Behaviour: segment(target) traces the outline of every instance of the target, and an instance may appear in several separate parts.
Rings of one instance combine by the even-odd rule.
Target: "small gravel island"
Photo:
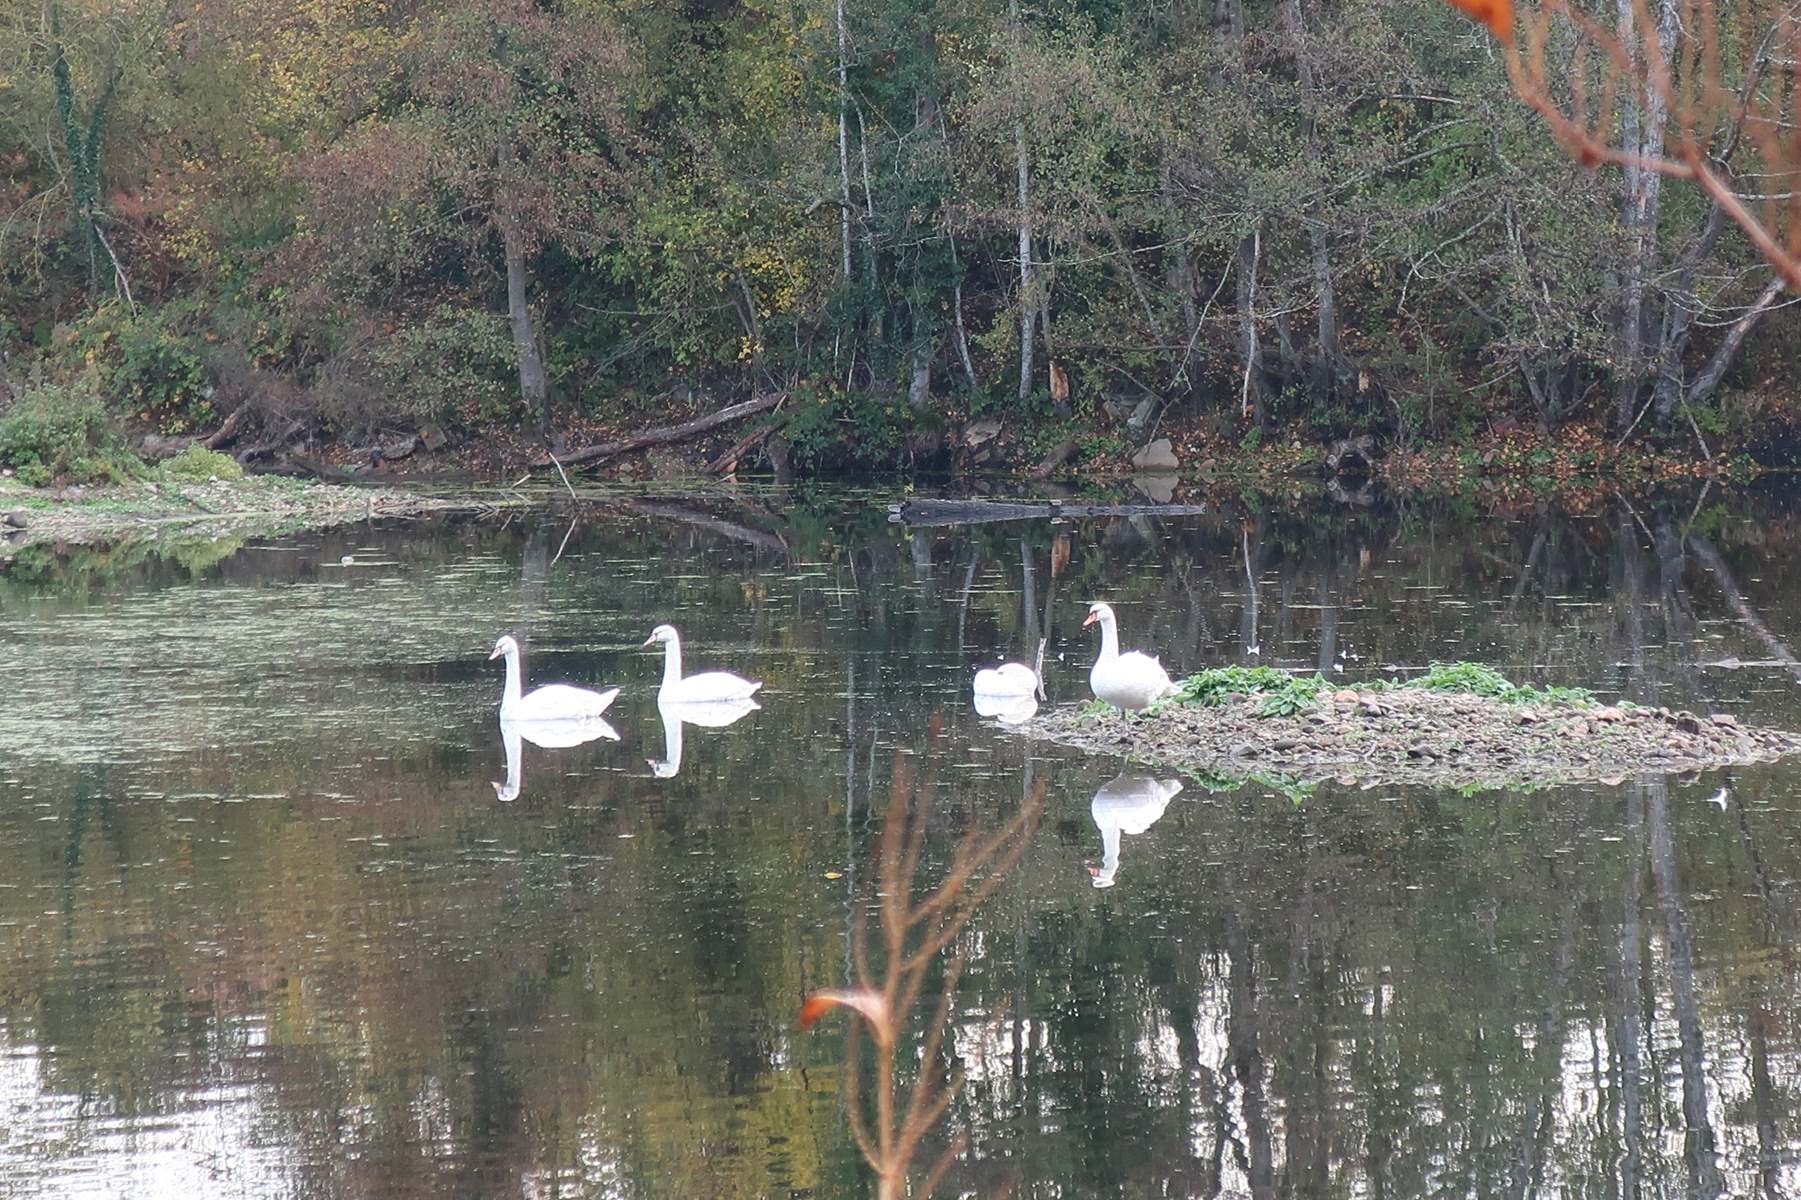
[[[1470,788],[1531,787],[1586,781],[1616,782],[1644,772],[1670,772],[1774,759],[1801,749],[1801,734],[1744,725],[1729,714],[1699,714],[1625,703],[1601,704],[1587,690],[1514,684],[1487,665],[1437,664],[1420,677],[1337,686],[1319,676],[1298,677],[1270,668],[1223,667],[1181,680],[1179,695],[1142,714],[1128,714],[1096,702],[1051,710],[1018,727],[1028,737],[1090,751],[1120,754],[1147,764],[1247,779],[1274,776],[1301,783],[1332,779],[1351,785],[1408,784]]]

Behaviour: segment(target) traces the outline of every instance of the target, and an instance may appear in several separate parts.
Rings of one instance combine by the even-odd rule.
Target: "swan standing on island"
[[[679,635],[672,625],[662,624],[655,627],[643,645],[648,646],[661,642],[665,647],[665,662],[663,679],[658,692],[658,704],[710,704],[749,699],[763,684],[759,681],[749,681],[729,672],[711,671],[683,677]]]
[[[523,695],[519,645],[512,635],[503,635],[496,643],[489,659],[504,657],[506,672],[500,715],[502,722],[584,721],[600,717],[619,694],[618,687],[599,692],[563,684],[546,685]]]
[[[1091,689],[1097,698],[1126,711],[1141,711],[1157,701],[1176,694],[1177,689],[1158,659],[1137,651],[1120,654],[1115,614],[1108,604],[1096,601],[1091,605],[1083,627],[1097,622],[1101,625],[1102,641],[1101,651],[1090,673]]]
[[[1021,724],[1036,713],[1039,703],[1045,696],[1041,675],[1046,639],[1040,639],[1034,666],[1011,662],[976,672],[973,684],[974,709],[979,716],[994,718],[1004,724]]]

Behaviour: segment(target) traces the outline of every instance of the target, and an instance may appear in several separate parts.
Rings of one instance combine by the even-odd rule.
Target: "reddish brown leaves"
[[[878,1043],[887,1044],[890,1024],[888,1005],[882,994],[870,989],[826,989],[814,993],[807,998],[800,1011],[798,1023],[801,1029],[808,1029],[829,1011],[840,1006],[852,1008],[863,1016],[869,1023]]]
[[[1505,45],[1512,46],[1514,38],[1513,30],[1514,20],[1512,0],[1446,0],[1453,6],[1487,28],[1495,38]]]

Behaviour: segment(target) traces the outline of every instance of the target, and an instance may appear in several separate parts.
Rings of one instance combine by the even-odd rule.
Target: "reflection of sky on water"
[[[6,1196],[18,1198],[183,1200],[224,1194],[275,1198],[297,1195],[294,1150],[270,1139],[273,1098],[256,1085],[200,1084],[165,1091],[157,1097],[157,1111],[148,1117],[106,1113],[106,1103],[58,1089],[45,1079],[45,1058],[55,1054],[50,1048],[14,1040],[10,1030],[0,1025],[0,1177]],[[256,1030],[240,1030],[245,1053],[253,1058],[262,1042]]]

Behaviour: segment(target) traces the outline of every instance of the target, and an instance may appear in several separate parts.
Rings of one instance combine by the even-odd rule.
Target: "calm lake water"
[[[1083,700],[1096,639],[1078,626],[1089,599],[1113,601],[1125,639],[1180,669],[1256,661],[1351,679],[1463,657],[1520,678],[1801,728],[1801,520],[1779,503],[1715,497],[1577,516],[1231,509],[1198,517],[901,529],[876,498],[841,496],[619,504],[515,516],[359,527],[288,539],[28,553],[0,575],[0,645],[8,650],[0,730],[0,1191],[6,1197],[859,1197],[872,1190],[843,1111],[843,1017],[795,1029],[805,993],[843,985],[883,816],[897,795],[932,799],[918,884],[932,886],[965,831],[999,829],[1040,786],[1044,815],[1020,861],[956,941],[968,956],[941,1053],[969,1082],[922,1152],[921,1169],[957,1134],[966,1140],[936,1195],[994,1197],[1801,1196],[1801,973],[1796,956],[1801,857],[1801,762],[1519,794],[1190,779],[1173,796],[1115,762],[1033,746],[971,710],[971,673],[1047,638],[1051,702]],[[556,750],[525,743],[512,779],[496,716],[502,673],[487,651],[508,630],[526,642],[529,681],[624,688],[608,716],[619,736]],[[765,679],[761,709],[724,728],[681,727],[679,763],[653,699],[662,659],[639,645],[659,621],[680,626],[690,665]],[[900,1056],[912,1073],[935,998],[927,990]]]

